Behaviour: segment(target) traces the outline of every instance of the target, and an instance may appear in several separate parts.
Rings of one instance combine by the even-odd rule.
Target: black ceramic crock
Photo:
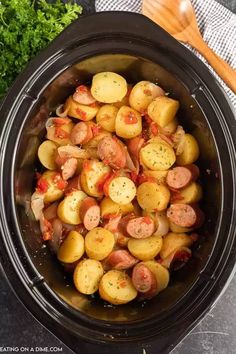
[[[14,83],[1,107],[0,176],[1,194],[0,224],[1,228],[0,253],[2,266],[13,289],[30,312],[45,326],[73,350],[81,354],[95,353],[152,354],[169,352],[212,306],[228,282],[234,269],[236,254],[235,225],[235,135],[236,129],[233,111],[225,95],[205,66],[187,49],[177,42],[164,31],[142,15],[121,12],[97,14],[82,18],[72,24],[44,51],[33,61]],[[170,286],[157,297],[145,303],[136,302],[121,306],[106,306],[97,298],[88,299],[77,293],[55,259],[41,241],[38,224],[34,219],[30,210],[30,195],[34,187],[34,173],[37,166],[37,148],[45,133],[44,126],[47,117],[73,90],[78,83],[89,81],[93,74],[104,70],[122,73],[131,83],[143,79],[157,82],[181,103],[179,118],[181,122],[198,140],[201,152],[200,164],[204,196],[202,207],[207,215],[198,246],[194,248],[193,257],[187,265],[172,276]]]

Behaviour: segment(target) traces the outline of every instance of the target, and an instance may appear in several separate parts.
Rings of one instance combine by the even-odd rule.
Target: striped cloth
[[[226,61],[236,70],[236,15],[214,0],[192,0],[192,4],[195,10],[198,24],[202,35],[205,41],[215,52],[217,54]],[[96,0],[96,11],[128,11],[140,13],[142,0]],[[203,57],[194,49],[186,45],[190,49],[203,61],[212,72],[213,74],[219,81],[228,95],[236,111],[236,95],[229,89]]]

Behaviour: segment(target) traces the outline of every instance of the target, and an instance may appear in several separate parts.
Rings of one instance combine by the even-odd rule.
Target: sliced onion
[[[50,241],[49,239],[49,245],[53,253],[57,254],[60,246],[63,240],[63,226],[61,220],[58,218],[57,218],[52,221],[52,229],[53,227],[52,237]]]
[[[181,247],[176,249],[170,254],[170,255],[161,261],[161,265],[169,269],[172,268],[174,269],[172,270],[177,270],[181,268],[185,265],[186,261],[182,260],[178,260],[178,254],[179,252],[183,252],[186,253],[187,257],[187,260],[191,257],[192,253],[190,249],[186,247]],[[173,266],[176,261],[180,261],[178,263],[178,265]]]
[[[154,234],[156,236],[163,236],[167,234],[169,230],[169,222],[167,217],[165,213],[163,212],[157,212],[154,214],[154,218],[157,228]]]
[[[114,232],[118,231],[118,226],[122,217],[122,215],[121,214],[117,214],[119,215],[109,218],[109,219],[104,225],[103,227],[108,230],[112,232]]]
[[[40,193],[36,191],[36,192],[33,193],[31,197],[31,208],[35,217],[36,220],[40,220],[43,214],[44,202],[44,194]]]
[[[56,115],[59,117],[63,118],[67,117],[68,111],[69,109],[68,108],[64,110],[63,106],[64,108],[64,105],[62,104],[60,105],[56,108]]]
[[[174,148],[176,149],[176,155],[180,155],[184,150],[185,142],[185,132],[182,126],[178,126],[176,132],[172,135],[172,139],[174,144]]]
[[[87,150],[79,148],[78,146],[64,145],[66,146],[60,146],[57,150],[58,153],[61,158],[79,158],[86,159],[91,157],[89,152]]]
[[[57,212],[58,204],[59,204],[58,202],[54,202],[43,211],[44,217],[48,220],[50,220],[57,217]]]

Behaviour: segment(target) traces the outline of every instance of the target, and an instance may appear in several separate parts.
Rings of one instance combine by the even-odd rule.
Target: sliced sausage
[[[67,180],[72,177],[73,177],[77,169],[78,162],[76,158],[70,158],[65,161],[65,163],[61,166],[62,176],[63,180]]]
[[[146,217],[137,217],[133,218],[127,222],[126,230],[127,234],[134,238],[139,239],[143,239],[149,237],[154,233],[155,228],[154,221],[148,216],[144,216]]]
[[[195,165],[190,165],[188,166],[182,166],[176,167],[169,171],[168,172],[166,179],[168,186],[174,189],[178,189],[185,188],[190,182],[194,181],[198,178],[199,174],[199,170],[197,166]]]
[[[75,92],[73,95],[73,99],[77,102],[84,105],[88,105],[92,104],[96,102],[96,99],[92,96],[89,88],[88,87],[84,85],[81,85],[77,87]]]
[[[167,216],[173,223],[182,227],[191,227],[195,225],[197,221],[198,217],[198,212],[197,207],[186,204],[173,204],[168,208],[167,212]]]
[[[81,144],[85,144],[89,142],[93,137],[93,129],[92,131],[93,122],[91,125],[91,122],[78,122],[73,128],[70,135],[70,139],[72,143],[76,145]]]
[[[131,255],[128,251],[124,250],[115,250],[109,255],[107,260],[111,267],[117,270],[123,270],[128,269],[134,266],[138,261],[136,258]]]
[[[95,199],[91,197],[86,197],[82,202],[80,206],[80,216],[86,229],[88,230],[92,230],[94,228],[98,226],[100,219],[100,208],[97,203]]]
[[[124,148],[121,143],[119,143],[118,139],[113,138],[109,136],[106,136],[99,142],[98,147],[98,155],[101,160],[106,164],[111,166],[114,169],[120,169],[125,167],[126,163],[126,153]]]
[[[147,293],[151,291],[152,289],[156,289],[157,288],[157,284],[155,275],[152,273],[148,267],[141,263],[138,263],[133,269],[132,276],[132,280],[133,284],[137,291],[143,293]]]
[[[65,189],[65,194],[68,194],[75,190],[81,190],[80,177],[81,176],[77,176],[73,177],[69,182],[68,180],[68,183]]]

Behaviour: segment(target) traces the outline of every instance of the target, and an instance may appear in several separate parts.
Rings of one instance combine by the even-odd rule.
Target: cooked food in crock
[[[104,300],[114,305],[125,304],[137,298],[141,300],[151,299],[168,286],[170,273],[182,267],[192,256],[191,248],[198,237],[196,230],[201,227],[204,221],[204,215],[198,204],[204,194],[199,179],[200,171],[195,163],[200,155],[197,140],[190,134],[185,132],[177,117],[180,104],[177,100],[169,97],[161,87],[149,81],[141,81],[132,86],[128,85],[124,77],[112,72],[104,72],[94,75],[91,86],[79,85],[71,96],[56,110],[57,116],[47,118],[45,139],[38,148],[38,157],[42,167],[37,176],[37,184],[31,199],[31,207],[35,217],[39,221],[43,239],[56,255],[58,260],[66,269],[70,268],[73,273],[74,286],[81,294],[90,295],[96,293]]]

